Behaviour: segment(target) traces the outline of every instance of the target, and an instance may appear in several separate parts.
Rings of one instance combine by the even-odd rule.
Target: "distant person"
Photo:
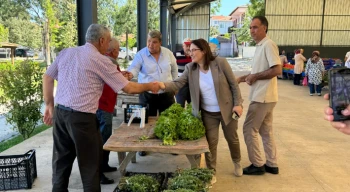
[[[350,68],[350,57],[348,57],[346,61],[345,59],[345,63],[344,66],[348,68]]]
[[[268,20],[263,16],[254,16],[250,25],[250,34],[257,45],[253,60],[252,69],[250,74],[242,76],[237,79],[238,82],[245,82],[251,86],[249,98],[251,102],[249,106],[245,121],[243,127],[243,132],[251,165],[243,169],[243,174],[250,175],[261,175],[267,172],[274,174],[278,174],[279,170],[277,162],[277,156],[272,124],[273,124],[273,111],[277,103],[278,99],[277,80],[276,76],[282,74],[282,67],[277,45],[267,36],[268,26]],[[262,138],[265,153],[266,161],[264,161],[260,151],[259,134]]]
[[[115,92],[122,90],[128,93],[138,93],[146,91],[158,92],[159,88],[155,83],[140,84],[128,81],[117,69],[117,67],[104,55],[108,48],[111,37],[110,31],[107,27],[97,24],[91,24],[87,30],[86,37],[86,44],[82,46],[64,49],[60,53],[54,62],[48,68],[46,72],[43,76],[43,93],[45,104],[45,109],[43,122],[48,125],[53,125],[52,189],[53,192],[68,191],[69,180],[74,160],[77,158],[80,173],[84,191],[92,191],[97,192],[101,191],[100,184],[100,165],[102,157],[102,142],[101,135],[99,131],[97,119],[95,114],[98,108],[98,100],[102,93],[103,86],[106,82]],[[54,80],[58,81],[57,89],[55,99],[53,95],[54,85]]]
[[[185,38],[182,45],[183,49],[180,51],[174,53],[175,58],[177,63],[179,76],[181,76],[181,75],[185,69],[186,64],[190,63],[192,61],[189,50],[190,52],[191,39],[189,38]],[[189,88],[187,83],[185,86],[180,89],[179,90],[176,95],[176,102],[180,104],[183,107],[185,107],[185,102],[190,103],[191,101],[190,93]]]
[[[319,51],[313,51],[312,56],[308,61],[306,65],[305,74],[307,77],[310,90],[310,96],[314,96],[312,95],[315,94],[315,85],[316,87],[316,91],[318,96],[321,96],[322,85],[322,82],[325,71],[324,65],[322,59],[319,57],[320,53]]]
[[[295,62],[294,69],[294,85],[300,85],[301,77],[303,75],[301,75],[304,70],[304,63],[306,60],[306,59],[303,55],[304,50],[303,49],[299,49],[299,51],[297,51],[294,57]]]
[[[336,129],[341,132],[345,134],[350,135],[350,120],[345,121],[341,121],[337,122],[333,121],[334,119],[333,113],[333,109],[328,106],[327,106],[324,111],[325,111],[324,119],[331,122],[331,125]],[[343,110],[342,113],[345,116],[350,116],[350,105],[348,105],[347,109]],[[325,94],[324,97],[327,100],[329,100],[329,94]]]
[[[350,57],[350,51],[346,53],[344,60],[344,62],[348,60]]]
[[[288,61],[286,55],[285,57],[285,53],[284,50],[282,50],[279,55],[281,62],[282,66],[285,66],[283,65],[288,64]],[[279,75],[277,77],[281,79],[283,79],[283,74]]]
[[[178,69],[177,65],[176,60],[173,54],[170,50],[166,48],[161,46],[162,42],[162,35],[159,31],[155,30],[148,33],[147,46],[139,51],[136,55],[130,66],[128,67],[127,71],[131,72],[133,78],[134,77],[138,76],[138,83],[147,83],[155,81],[172,81],[178,77]],[[174,96],[174,92],[165,92],[161,90],[156,94],[146,91],[139,95],[139,102],[143,104],[149,104],[149,116],[156,116],[165,110],[172,105],[175,101]],[[145,156],[147,152],[139,152],[139,156]]]

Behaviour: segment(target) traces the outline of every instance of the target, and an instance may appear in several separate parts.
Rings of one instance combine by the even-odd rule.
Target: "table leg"
[[[125,158],[122,162],[119,167],[119,170],[122,176],[126,175],[125,174],[127,165],[129,164],[131,160],[136,154],[136,152],[128,152],[128,153]]]
[[[136,163],[136,154],[131,160],[132,163]]]
[[[118,152],[118,158],[119,164],[120,166],[122,162],[125,158],[126,154],[125,152]]]
[[[188,159],[191,165],[191,168],[196,168],[200,167],[201,158],[201,154],[196,154],[198,155],[186,155],[186,156]]]

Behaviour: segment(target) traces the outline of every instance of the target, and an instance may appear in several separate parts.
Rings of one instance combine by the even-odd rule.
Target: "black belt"
[[[67,107],[63,105],[57,104],[56,107],[60,109],[72,112],[81,112],[76,110],[75,110],[69,107]]]

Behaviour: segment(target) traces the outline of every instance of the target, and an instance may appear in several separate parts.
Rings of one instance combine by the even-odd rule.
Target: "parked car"
[[[125,59],[127,59],[126,54],[126,47],[120,47],[119,50],[119,54],[118,58]],[[132,51],[129,49],[128,50],[129,60],[133,60],[134,57],[136,53]]]
[[[17,57],[34,57],[35,53],[33,50],[28,49],[18,48],[17,50],[16,48],[15,55]]]

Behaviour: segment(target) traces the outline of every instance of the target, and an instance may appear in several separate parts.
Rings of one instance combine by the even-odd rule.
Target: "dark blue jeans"
[[[100,133],[101,131],[102,140],[103,144],[105,144],[107,140],[108,140],[112,133],[112,125],[113,113],[111,113],[98,109],[96,113],[97,118],[99,123]],[[102,168],[107,167],[108,167],[108,164],[110,151],[107,151],[103,150],[102,167]]]
[[[175,97],[176,97],[176,102],[180,104],[183,108],[185,106],[185,102],[190,103],[191,101],[190,93],[189,89],[189,85],[187,83],[185,86],[180,89],[179,90]]]
[[[321,85],[322,84],[317,85],[309,83],[310,93],[310,94],[314,94],[315,92],[315,85],[316,87],[316,91],[317,93],[321,93],[322,88]]]

